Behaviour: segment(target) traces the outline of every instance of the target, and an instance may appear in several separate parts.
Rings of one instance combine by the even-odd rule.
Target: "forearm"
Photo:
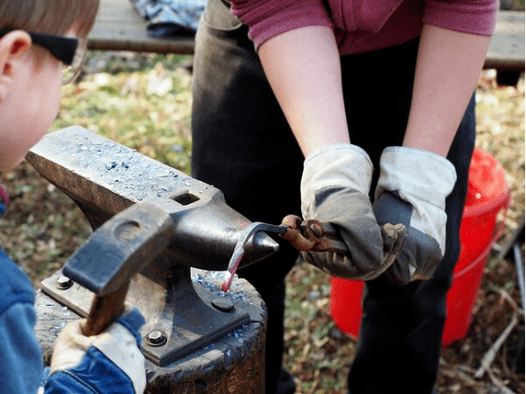
[[[349,137],[341,84],[341,73],[338,50],[332,30],[321,26],[311,26],[290,31],[277,36],[264,43],[259,50],[259,55],[268,79],[305,157],[315,150],[325,145],[349,142]]]
[[[446,156],[477,82],[481,71],[489,44],[490,37],[463,33],[444,29],[430,25],[425,25],[422,35],[419,49],[411,109],[404,141],[404,146],[427,150],[442,156]]]

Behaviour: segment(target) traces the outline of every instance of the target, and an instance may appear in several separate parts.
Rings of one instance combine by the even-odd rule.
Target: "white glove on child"
[[[305,220],[313,219],[332,224],[349,251],[344,255],[330,251],[324,252],[307,251],[303,253],[307,261],[332,275],[348,279],[363,280],[371,280],[383,273],[393,262],[405,238],[405,232],[390,225],[380,227],[374,215],[368,194],[370,189],[373,166],[367,153],[359,147],[351,144],[338,144],[324,147],[310,155],[305,161],[301,185],[302,214]]]
[[[146,387],[145,360],[139,348],[141,339],[138,333],[139,328],[144,324],[144,319],[136,308],[126,313],[102,333],[98,335],[87,337],[82,334],[81,327],[84,321],[80,320],[68,324],[61,333],[56,343],[51,362],[51,374],[46,384],[46,390],[61,392],[64,387],[68,388],[66,392],[89,393],[94,392],[98,393],[113,392],[142,394]]]
[[[444,256],[445,246],[447,216],[445,212],[445,199],[453,190],[456,180],[456,172],[453,164],[443,157],[427,151],[403,147],[388,147],[383,151],[380,161],[380,177],[375,194],[376,199],[373,205],[374,212],[379,224],[396,222],[405,224],[408,232],[408,238],[395,262],[386,272],[387,279],[396,284],[405,284],[415,280],[423,280],[431,278],[438,264]]]

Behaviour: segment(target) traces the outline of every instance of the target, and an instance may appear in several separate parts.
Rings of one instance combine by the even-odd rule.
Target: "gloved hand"
[[[81,333],[82,319],[68,324],[61,333],[56,343],[51,362],[51,373],[46,383],[45,392],[62,393],[131,393],[142,394],[146,387],[145,360],[139,348],[141,341],[138,330],[144,323],[144,318],[136,308],[132,310],[126,310],[121,317],[101,334],[87,337]]]
[[[338,144],[324,147],[310,155],[305,161],[301,185],[302,214],[305,220],[312,219],[331,224],[339,238],[347,248],[347,253],[343,254],[332,251],[316,251],[312,249],[303,253],[306,260],[329,274],[347,279],[370,280],[379,276],[392,264],[405,238],[404,229],[390,224],[380,227],[373,213],[368,195],[371,184],[373,166],[366,152],[357,146],[349,144]],[[287,234],[283,237],[287,240]]]
[[[379,224],[396,222],[405,224],[408,232],[408,238],[395,262],[385,273],[388,280],[394,284],[406,284],[415,280],[423,280],[431,278],[437,265],[443,259],[445,248],[446,226],[445,199],[453,190],[456,180],[456,172],[454,166],[447,159],[428,151],[403,147],[388,147],[383,151],[380,161],[380,177],[376,191],[373,209]]]

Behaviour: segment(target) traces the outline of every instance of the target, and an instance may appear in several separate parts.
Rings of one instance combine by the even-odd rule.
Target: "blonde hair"
[[[94,24],[99,5],[99,0],[0,0],[0,28],[20,29],[30,32],[37,32],[58,35],[63,35],[74,26],[79,37],[86,37]]]

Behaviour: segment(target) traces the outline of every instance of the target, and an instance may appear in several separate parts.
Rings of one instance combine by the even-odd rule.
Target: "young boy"
[[[0,170],[11,169],[21,162],[29,149],[43,137],[57,115],[59,105],[61,80],[66,83],[74,77],[83,61],[86,52],[85,39],[94,22],[99,4],[99,0],[0,0]],[[0,247],[0,392],[5,393],[142,393],[146,385],[144,359],[138,347],[140,343],[138,330],[145,320],[136,310],[123,316],[101,335],[86,337],[82,335],[79,322],[70,323],[59,336],[52,359],[50,375],[44,379],[42,355],[34,334],[36,316],[34,308],[34,292],[28,278]],[[6,208],[8,201],[7,195],[0,185],[0,216]]]

